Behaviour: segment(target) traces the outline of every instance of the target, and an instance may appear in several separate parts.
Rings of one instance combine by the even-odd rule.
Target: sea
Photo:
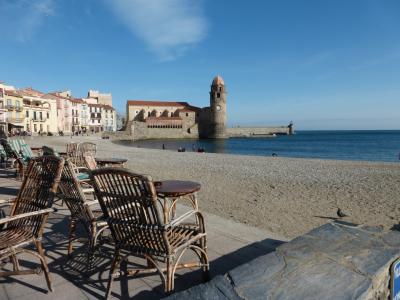
[[[271,156],[301,158],[308,158],[342,160],[371,161],[400,162],[400,130],[342,130],[338,131],[298,131],[292,136],[281,135],[274,137],[238,138],[233,138],[222,140],[195,140],[169,139],[147,140],[131,142],[125,141],[121,143],[143,148],[164,149],[174,151],[178,151],[179,148],[183,148],[187,151],[196,151],[201,147],[205,152],[218,153],[225,153],[241,155]]]

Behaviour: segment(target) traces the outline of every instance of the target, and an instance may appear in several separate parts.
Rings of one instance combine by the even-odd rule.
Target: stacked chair
[[[41,268],[44,272],[45,277],[49,291],[52,291],[51,281],[41,241],[45,224],[49,215],[55,194],[57,190],[64,162],[62,158],[49,156],[32,159],[29,164],[20,190],[11,210],[10,216],[0,220],[0,224],[5,225],[0,231],[0,261],[10,257],[13,264],[13,271],[0,272],[0,276],[24,275],[31,274],[38,274],[42,271],[38,268],[33,270],[21,270],[18,259],[18,254],[25,253],[35,256],[40,260]],[[36,249],[36,251],[26,247],[33,244]]]

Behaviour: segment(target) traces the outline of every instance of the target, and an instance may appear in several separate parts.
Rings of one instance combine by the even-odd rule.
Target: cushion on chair
[[[81,173],[77,174],[78,181],[79,180],[85,180],[89,179],[89,174],[87,173]]]

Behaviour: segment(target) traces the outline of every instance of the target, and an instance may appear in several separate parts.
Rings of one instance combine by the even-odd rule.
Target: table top
[[[122,164],[128,161],[128,159],[122,158],[95,158],[96,162],[100,164]]]
[[[155,187],[157,194],[167,197],[176,197],[185,195],[193,193],[199,191],[201,187],[201,184],[196,182],[189,181],[171,180],[165,180],[167,181],[162,181],[154,182]]]

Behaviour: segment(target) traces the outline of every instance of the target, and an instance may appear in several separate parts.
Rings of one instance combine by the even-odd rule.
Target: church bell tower
[[[210,97],[210,106],[211,110],[210,121],[210,127],[209,138],[227,138],[226,129],[226,95],[227,93],[224,81],[219,75],[214,78],[211,86]]]

